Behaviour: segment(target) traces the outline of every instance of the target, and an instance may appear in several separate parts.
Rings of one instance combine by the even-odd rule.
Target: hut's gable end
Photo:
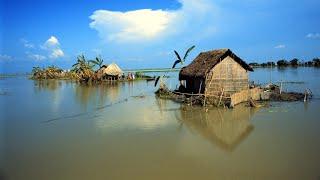
[[[215,95],[219,94],[223,89],[226,94],[231,94],[248,88],[248,74],[246,70],[237,62],[236,62],[232,57],[228,56],[225,58],[219,63],[211,69],[207,76],[206,81],[206,94],[210,94]]]

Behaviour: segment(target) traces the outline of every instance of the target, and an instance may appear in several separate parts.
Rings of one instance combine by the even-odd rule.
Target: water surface
[[[269,107],[257,109],[240,105],[233,109],[192,107],[178,104],[168,100],[157,99],[153,93],[156,89],[151,82],[140,81],[123,83],[106,84],[95,86],[86,86],[66,81],[47,81],[41,82],[29,80],[25,77],[0,79],[0,105],[1,109],[0,124],[0,179],[17,180],[49,180],[66,179],[70,180],[105,179],[320,179],[320,122],[319,118],[320,102],[320,69],[312,68],[299,68],[297,69],[256,69],[250,76],[251,80],[262,84],[270,82],[287,81],[298,81],[303,83],[285,84],[284,89],[302,91],[308,87],[314,92],[314,98],[311,102],[271,103]],[[177,86],[177,73],[170,73],[170,78],[165,81],[172,90]]]

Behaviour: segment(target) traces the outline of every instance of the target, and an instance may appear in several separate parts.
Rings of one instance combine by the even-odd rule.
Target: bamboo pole
[[[218,106],[220,106],[220,102],[221,104],[222,97],[224,93],[224,88],[223,88],[220,96]]]
[[[200,86],[198,92],[199,95],[201,92],[202,81],[201,79]]]
[[[206,94],[200,94],[202,93],[198,94],[195,94],[191,93],[193,94],[188,93],[174,92],[171,93],[183,95],[196,96],[203,96]],[[212,97],[221,97],[218,95],[207,95],[205,96]],[[230,98],[228,99],[232,98],[228,96],[223,96],[223,98]]]

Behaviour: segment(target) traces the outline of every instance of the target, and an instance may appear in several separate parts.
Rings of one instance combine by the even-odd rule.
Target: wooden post
[[[306,102],[308,98],[308,93],[306,88],[305,92],[304,96],[305,94],[304,98],[304,102]]]
[[[202,93],[201,92],[202,80],[201,80],[199,89],[198,94]]]
[[[218,106],[220,106],[220,105],[224,91],[224,88],[223,88],[220,96]]]

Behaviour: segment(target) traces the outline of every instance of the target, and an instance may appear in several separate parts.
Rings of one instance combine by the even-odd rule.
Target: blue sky
[[[275,61],[282,58],[289,59],[296,57],[303,60],[309,60],[320,55],[320,0],[290,1],[264,0],[245,0],[239,1],[223,0],[163,0],[159,1],[141,0],[71,0],[67,1],[57,0],[1,0],[0,9],[1,16],[0,23],[0,73],[28,72],[35,66],[57,65],[67,69],[75,62],[77,55],[83,54],[90,59],[98,55],[102,56],[106,63],[117,62],[123,69],[158,67],[170,67],[174,59],[173,49],[182,52],[193,44],[197,46],[188,59],[189,63],[199,52],[219,48],[230,48],[238,55],[248,62],[260,62],[271,60]]]

